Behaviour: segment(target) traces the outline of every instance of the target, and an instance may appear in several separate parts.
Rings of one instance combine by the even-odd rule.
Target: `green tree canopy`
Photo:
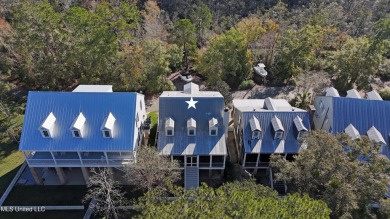
[[[202,3],[198,4],[200,5],[193,5],[192,9],[190,13],[190,17],[196,28],[196,32],[197,38],[198,43],[203,44],[205,39],[205,31],[210,28],[212,21],[212,14],[209,8],[206,4]]]
[[[6,40],[6,70],[10,72],[12,76],[21,78],[29,87],[41,89],[66,89],[76,82],[87,83],[110,83],[115,84],[119,83],[118,79],[120,74],[130,72],[123,66],[124,61],[121,49],[132,37],[134,30],[138,28],[139,12],[135,4],[121,3],[117,5],[106,2],[101,3],[96,6],[95,11],[90,11],[80,7],[73,7],[62,13],[55,11],[48,1],[23,1],[13,8],[13,18],[11,23],[14,34]]]
[[[184,59],[186,67],[188,67],[188,57],[194,54],[194,53],[196,49],[196,35],[195,37],[196,28],[194,24],[188,19],[179,19],[175,24],[173,32],[174,39],[174,43],[176,43],[179,47],[183,49],[184,55]]]
[[[174,186],[167,190],[155,189],[148,191],[145,195],[138,200],[137,208],[141,211],[139,218],[292,218],[329,218],[330,211],[324,202],[312,199],[307,196],[302,196],[297,194],[288,196],[284,198],[277,197],[277,193],[268,187],[256,184],[252,181],[247,181],[239,182],[238,181],[231,183],[227,183],[216,190],[204,184],[196,190],[184,191],[183,188]],[[164,198],[169,194],[174,195],[174,198]]]
[[[307,194],[312,198],[324,200],[331,210],[333,218],[363,218],[370,215],[369,205],[373,202],[381,202],[388,188],[390,165],[390,161],[386,156],[379,154],[379,145],[370,141],[367,137],[363,137],[353,140],[344,134],[337,137],[337,138],[323,131],[314,131],[306,138],[307,148],[302,150],[292,163],[279,156],[271,156],[271,166],[276,172],[276,180],[285,180],[293,185],[291,189],[303,194]]]
[[[335,77],[335,81],[334,86],[342,92],[346,92],[347,90],[351,89],[355,86],[359,89],[369,89],[369,80],[371,76],[376,74],[378,70],[380,64],[382,60],[382,56],[383,50],[376,49],[372,49],[373,44],[372,40],[365,37],[359,38],[348,38],[343,46],[338,50],[331,53],[330,60],[331,67],[329,69]]]
[[[215,83],[220,80],[225,81],[232,89],[237,89],[241,82],[248,78],[251,72],[250,53],[247,49],[247,41],[244,35],[234,28],[233,28],[227,32],[212,39],[206,51],[200,53],[199,58],[199,62],[196,69],[203,75],[207,77],[208,82],[211,84]]]

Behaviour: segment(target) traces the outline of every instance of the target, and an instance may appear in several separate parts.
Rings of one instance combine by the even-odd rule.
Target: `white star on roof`
[[[195,110],[196,108],[195,104],[199,101],[194,101],[192,97],[191,97],[190,101],[184,101],[188,104],[188,108],[186,109],[190,109],[192,106]]]

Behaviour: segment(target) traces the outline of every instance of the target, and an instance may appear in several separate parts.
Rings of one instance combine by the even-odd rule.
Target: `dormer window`
[[[276,130],[274,139],[277,140],[281,140],[283,137],[283,131],[277,131]]]
[[[209,120],[209,135],[212,136],[217,136],[218,134],[218,120],[215,118],[213,118]]]
[[[113,137],[114,127],[116,119],[111,112],[110,112],[104,121],[101,127],[101,130],[104,138],[111,138]]]
[[[192,118],[191,118],[187,120],[187,135],[190,136],[195,136],[196,134],[196,121]]]
[[[74,138],[82,138],[84,135],[84,125],[86,121],[86,119],[83,114],[83,113],[80,112],[76,119],[74,121],[70,129],[71,129],[72,134]]]
[[[260,135],[261,137],[261,132],[257,130],[256,130],[252,132],[252,139],[260,139],[261,138]]]
[[[56,119],[56,118],[52,112],[45,118],[45,119],[39,128],[39,132],[40,131],[43,138],[52,138],[53,136]]]
[[[165,122],[165,126],[166,136],[174,136],[174,129],[175,123],[173,119],[171,118],[167,118]]]
[[[43,137],[47,137],[45,138],[50,137],[49,132],[45,130],[43,132],[42,130]]]
[[[74,131],[73,132],[73,137],[78,138],[80,137],[80,132],[76,130]]]
[[[301,139],[307,137],[308,133],[309,134],[308,130],[303,123],[303,120],[300,118],[302,117],[296,116],[293,121],[294,121],[295,126],[298,132],[297,139]]]
[[[281,140],[283,137],[284,132],[284,128],[280,120],[277,116],[274,116],[271,120],[272,125],[275,132],[275,134],[274,139],[277,140]]]
[[[249,121],[252,133],[252,139],[260,139],[261,137],[261,129],[259,120],[254,116],[249,120]]]

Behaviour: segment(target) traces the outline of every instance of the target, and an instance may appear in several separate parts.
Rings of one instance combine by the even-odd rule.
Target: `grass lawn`
[[[150,131],[149,140],[149,145],[154,146],[155,144],[155,139],[157,130],[158,116],[158,112],[149,112],[147,116],[151,118],[151,123],[150,127],[151,127]]]
[[[7,206],[16,205],[32,205],[34,206],[49,205],[53,206],[58,205],[85,205],[81,201],[87,191],[87,187],[82,185],[78,186],[41,186],[35,185],[31,186],[25,185],[15,185],[8,197],[3,204]]]
[[[0,196],[2,195],[7,188],[9,184],[10,183],[24,161],[24,158],[22,154],[18,149],[18,145],[14,143],[10,144],[8,144],[4,142],[0,142],[0,192]]]

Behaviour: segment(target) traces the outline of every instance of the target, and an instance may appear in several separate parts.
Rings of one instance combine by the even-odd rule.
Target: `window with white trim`
[[[275,134],[274,139],[277,140],[281,140],[283,137],[283,131],[276,131]]]
[[[50,137],[49,132],[47,130],[43,130],[42,133],[43,137],[48,138]]]
[[[73,137],[78,138],[80,138],[80,132],[77,130],[73,130],[72,133],[73,133]]]
[[[252,139],[260,139],[261,137],[261,131],[257,130],[256,130],[252,132]]]

